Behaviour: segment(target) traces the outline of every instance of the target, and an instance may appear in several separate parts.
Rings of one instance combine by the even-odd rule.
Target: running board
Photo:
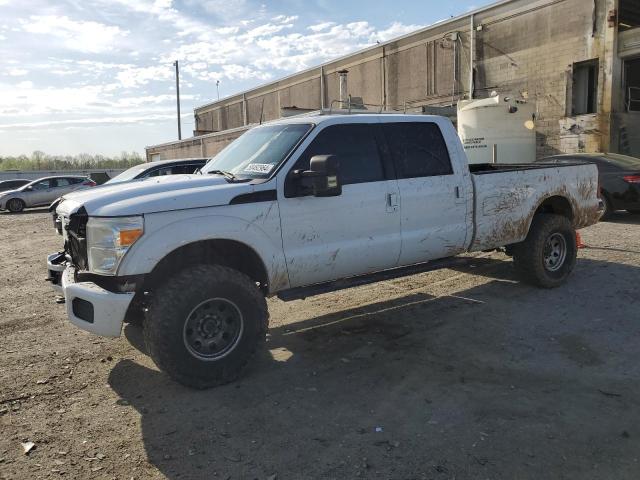
[[[277,297],[285,302],[303,299],[318,295],[342,290],[374,283],[418,274],[445,268],[458,267],[467,265],[476,258],[471,257],[449,257],[447,258],[419,264],[391,269],[373,273],[302,287],[298,287],[282,291],[277,293]]]

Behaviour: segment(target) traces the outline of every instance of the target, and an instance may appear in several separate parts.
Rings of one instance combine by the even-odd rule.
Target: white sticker
[[[271,164],[268,164],[252,163],[252,164],[247,165],[244,170],[245,172],[249,172],[265,174],[269,173],[273,168],[275,166]]]

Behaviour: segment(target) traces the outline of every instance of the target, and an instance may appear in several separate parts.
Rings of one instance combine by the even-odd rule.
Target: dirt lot
[[[168,380],[145,355],[139,328],[127,326],[123,338],[111,340],[94,337],[71,326],[44,280],[44,256],[61,245],[47,214],[38,210],[21,215],[0,214],[0,478],[245,479],[369,478],[374,479],[640,479],[640,365],[638,354],[640,339],[640,218],[623,215],[582,232],[587,245],[569,284],[555,291],[541,291],[516,282],[509,259],[501,254],[483,254],[455,270],[444,270],[286,304],[272,299],[269,344],[238,383],[207,391],[191,391]],[[34,441],[36,447],[26,456],[20,442]]]

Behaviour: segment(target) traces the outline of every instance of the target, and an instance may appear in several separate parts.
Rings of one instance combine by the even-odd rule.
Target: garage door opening
[[[629,112],[640,112],[640,58],[624,61],[625,83],[624,91],[626,98],[626,110]]]

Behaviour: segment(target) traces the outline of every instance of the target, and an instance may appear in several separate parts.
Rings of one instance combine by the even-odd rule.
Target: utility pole
[[[178,132],[178,139],[180,140],[182,139],[181,132],[181,124],[180,105],[180,101],[179,78],[179,70],[178,59],[174,63],[175,69],[176,83],[177,105],[177,110]]]

